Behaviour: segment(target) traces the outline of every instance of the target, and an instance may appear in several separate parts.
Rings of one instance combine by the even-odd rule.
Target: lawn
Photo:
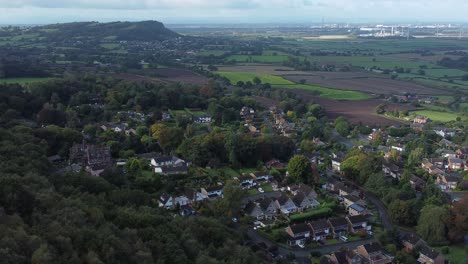
[[[0,84],[27,84],[32,83],[43,82],[48,81],[54,79],[52,78],[0,78]]]
[[[446,122],[455,121],[456,119],[459,115],[456,113],[446,112],[442,112],[427,110],[421,110],[417,111],[412,111],[411,114],[415,115],[419,115],[428,117],[432,120],[435,121]]]
[[[459,246],[449,246],[449,253],[445,254],[444,255],[446,259],[447,260],[451,263],[465,263],[464,261],[468,260],[468,253],[466,249],[461,245],[457,245]],[[435,249],[442,253],[442,247],[436,247]]]

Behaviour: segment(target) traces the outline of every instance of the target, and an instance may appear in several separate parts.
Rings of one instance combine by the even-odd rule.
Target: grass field
[[[319,93],[321,97],[337,100],[365,100],[371,98],[367,94],[360,92],[356,91],[352,91],[338,90],[319,86],[309,85],[296,84],[294,85],[287,85],[283,86],[279,85],[273,85],[273,87],[287,88],[294,89],[300,89]]]
[[[275,55],[277,56],[271,55],[232,55],[226,58],[227,61],[245,62],[250,63],[281,63],[286,60],[287,60],[287,56],[285,55]]]
[[[48,81],[54,79],[52,78],[4,78],[0,78],[0,84],[26,84],[39,82],[43,82]]]
[[[240,81],[244,82],[251,81],[256,77],[260,78],[262,81],[262,83],[270,83],[273,87],[277,88],[298,89],[310,91],[318,93],[322,97],[337,100],[362,100],[369,99],[368,95],[364,93],[356,91],[347,91],[334,89],[318,86],[303,84],[295,84],[294,82],[287,80],[280,76],[265,74],[244,73],[240,72],[218,72],[216,73],[229,79],[233,85]]]
[[[446,122],[455,121],[458,116],[461,116],[456,113],[448,112],[443,112],[427,110],[420,110],[418,111],[412,111],[411,114],[416,115],[426,116],[427,117],[434,121]]]
[[[227,52],[224,50],[203,50],[198,53],[198,55],[203,56],[211,56],[209,55],[217,56],[221,56],[225,54]]]
[[[240,73],[242,72],[215,72],[218,74],[229,79],[233,85],[240,81],[244,82],[251,81],[256,77],[260,78],[262,81],[262,83],[269,83],[272,85],[294,85],[294,82],[287,80],[280,76],[271,75],[267,74],[242,73]]]

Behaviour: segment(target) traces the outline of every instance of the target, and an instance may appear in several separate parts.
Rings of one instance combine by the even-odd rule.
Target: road
[[[259,243],[263,242],[269,247],[274,246],[278,246],[278,253],[283,256],[285,256],[291,253],[295,255],[297,260],[301,263],[309,263],[308,258],[312,251],[320,252],[322,255],[331,253],[338,250],[344,246],[351,248],[354,248],[360,245],[367,243],[375,242],[375,239],[373,238],[363,240],[347,242],[345,243],[340,243],[332,245],[327,245],[321,246],[317,248],[311,249],[289,248],[279,244],[275,243],[264,237],[260,235],[253,229],[248,229],[247,234],[251,240],[255,243]]]

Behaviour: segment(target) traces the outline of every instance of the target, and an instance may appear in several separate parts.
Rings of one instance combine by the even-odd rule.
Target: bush
[[[441,252],[444,254],[446,254],[450,253],[450,248],[447,246],[445,246],[441,248]]]

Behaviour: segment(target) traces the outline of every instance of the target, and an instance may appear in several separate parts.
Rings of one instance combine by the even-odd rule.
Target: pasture
[[[0,78],[0,84],[19,84],[21,85],[35,83],[40,82],[44,82],[54,79],[52,78],[45,77],[43,78]]]
[[[295,83],[291,81],[287,80],[280,76],[273,75],[267,74],[258,74],[254,73],[238,72],[216,72],[216,74],[218,74],[230,80],[233,85],[237,84],[240,81],[245,82],[250,81],[252,82],[255,77],[259,77],[263,84],[264,83],[269,83],[272,85],[294,85]]]
[[[428,110],[420,110],[416,111],[411,111],[410,114],[414,116],[420,115],[421,116],[425,116],[429,118],[434,121],[445,122],[455,121],[460,115],[456,113],[450,112],[444,112]]]

